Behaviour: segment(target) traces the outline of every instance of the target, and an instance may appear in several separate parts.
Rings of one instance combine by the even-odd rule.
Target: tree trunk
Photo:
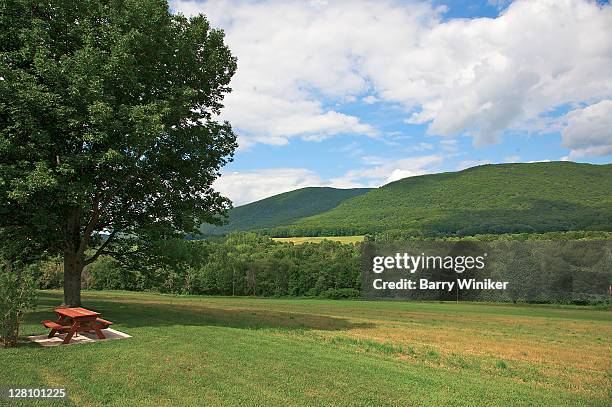
[[[64,305],[71,307],[81,307],[81,276],[84,265],[83,259],[78,256],[77,254],[70,251],[65,251],[64,256]]]

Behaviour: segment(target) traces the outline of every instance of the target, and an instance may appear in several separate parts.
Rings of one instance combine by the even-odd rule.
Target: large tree
[[[194,231],[203,223],[217,223],[231,203],[210,187],[221,169],[231,158],[236,147],[236,139],[229,123],[218,120],[223,98],[236,68],[236,61],[225,44],[222,31],[213,29],[203,15],[190,18],[172,14],[165,0],[0,0],[0,221],[1,235],[34,241],[47,253],[62,253],[64,258],[64,303],[71,306],[80,305],[81,274],[84,267],[102,254],[121,255],[127,252],[119,245],[129,240],[144,242]]]

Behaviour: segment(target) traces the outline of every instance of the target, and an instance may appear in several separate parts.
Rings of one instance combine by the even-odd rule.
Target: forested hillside
[[[461,171],[406,178],[345,201],[329,211],[295,221],[292,225],[268,228],[262,232],[275,236],[348,235],[395,231],[399,233],[413,235],[468,235],[488,233],[538,232],[576,230],[601,230],[612,231],[612,164],[602,165],[582,164],[570,162],[483,165]]]
[[[327,211],[337,206],[342,202],[348,199],[369,192],[369,188],[341,189],[322,187],[309,187],[287,192],[245,205],[234,208],[230,211],[228,223],[222,226],[203,225],[200,229],[203,235],[218,235],[236,231],[242,231],[275,227],[290,224],[301,218],[307,217]]]

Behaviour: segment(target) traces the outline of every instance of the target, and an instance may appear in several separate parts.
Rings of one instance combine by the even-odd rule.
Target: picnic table
[[[74,335],[80,332],[95,332],[99,339],[106,339],[101,330],[107,328],[113,323],[99,317],[100,313],[96,312],[80,307],[73,308],[59,307],[54,309],[55,313],[59,315],[56,322],[48,320],[42,321],[43,326],[52,329],[47,337],[52,338],[56,333],[68,333],[63,340],[63,344],[68,344]]]

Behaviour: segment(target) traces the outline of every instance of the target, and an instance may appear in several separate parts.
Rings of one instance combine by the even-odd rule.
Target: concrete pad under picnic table
[[[73,336],[68,345],[96,342],[111,340],[131,338],[131,335],[122,332],[111,328],[101,329],[106,339],[99,339],[94,332],[83,332]],[[28,336],[28,340],[45,347],[56,346],[62,345],[64,337],[68,334],[63,333],[57,334],[50,339],[47,334],[31,336]]]

